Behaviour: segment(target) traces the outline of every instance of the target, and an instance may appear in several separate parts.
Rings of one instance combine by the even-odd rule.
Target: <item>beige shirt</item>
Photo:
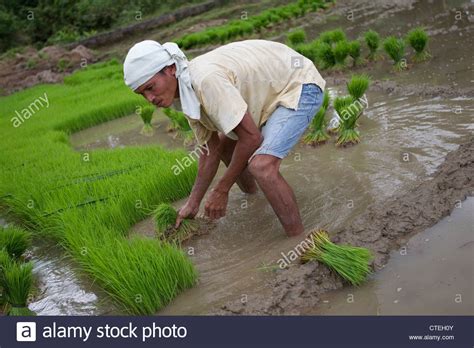
[[[222,132],[232,139],[237,140],[236,135],[232,131],[241,121],[247,109],[257,126],[261,127],[268,119],[276,108],[280,106],[293,109],[297,108],[303,84],[308,83],[314,83],[324,90],[325,82],[317,70],[312,61],[283,44],[264,40],[246,40],[225,45],[191,60],[189,66],[193,87],[201,104],[201,116],[199,120],[188,119],[199,145],[206,143],[214,131]]]

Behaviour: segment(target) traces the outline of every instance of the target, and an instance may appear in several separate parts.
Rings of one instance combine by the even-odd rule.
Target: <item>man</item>
[[[177,45],[173,43],[160,44],[154,41],[147,40],[137,44],[131,48],[124,62],[124,77],[127,85],[158,107],[169,107],[177,97],[200,146],[206,143],[210,152],[201,154],[198,161],[198,174],[189,198],[179,212],[176,224],[178,226],[184,218],[193,217],[197,214],[200,204],[216,173],[221,160],[226,164],[227,170],[210,192],[205,205],[205,214],[214,220],[225,215],[228,199],[228,192],[233,184],[237,183],[243,192],[253,193],[257,190],[256,181],[273,208],[288,236],[300,235],[304,230],[294,193],[279,171],[280,163],[298,141],[322,104],[325,82],[312,62],[285,45],[265,40],[249,40],[228,44],[188,61]]]

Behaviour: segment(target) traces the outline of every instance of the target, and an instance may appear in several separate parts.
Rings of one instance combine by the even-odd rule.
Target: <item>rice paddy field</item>
[[[0,98],[0,225],[0,313],[12,315],[56,315],[301,314],[473,314],[472,280],[473,172],[473,89],[472,64],[473,4],[464,0],[354,1],[230,1],[203,14],[143,34],[131,36],[96,49],[101,61],[76,70],[61,83],[37,85]],[[313,61],[327,83],[323,105],[300,142],[283,162],[280,171],[294,189],[305,227],[318,242],[301,254],[298,248],[307,236],[288,239],[263,194],[244,195],[235,184],[230,193],[227,215],[214,223],[200,219],[186,221],[180,228],[173,228],[176,212],[190,192],[197,172],[196,149],[191,130],[178,108],[154,109],[144,98],[131,92],[123,83],[122,62],[128,48],[138,40],[176,41],[191,59],[228,42],[260,38],[284,43]],[[348,294],[356,294],[356,300],[348,305]],[[350,260],[350,264],[334,259],[334,255]],[[418,280],[421,271],[428,279]],[[222,163],[217,176],[225,171]],[[430,286],[429,296],[423,289]]]

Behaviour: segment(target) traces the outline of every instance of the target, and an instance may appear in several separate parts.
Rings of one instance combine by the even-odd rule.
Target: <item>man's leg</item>
[[[295,197],[294,192],[280,173],[279,170],[281,159],[272,155],[262,154],[257,154],[251,160],[248,167],[249,171],[257,181],[266,198],[270,203],[274,211],[278,217],[288,236],[296,236],[303,232],[304,229]]]
[[[231,139],[220,133],[219,132],[220,144],[221,148],[220,153],[220,158],[227,167],[230,164],[234,150],[236,145],[236,141]],[[251,194],[257,192],[257,186],[255,180],[250,173],[247,166],[239,176],[236,182],[242,192]]]

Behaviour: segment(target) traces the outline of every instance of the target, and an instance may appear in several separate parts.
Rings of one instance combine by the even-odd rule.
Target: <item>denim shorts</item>
[[[301,137],[309,125],[321,106],[323,101],[323,93],[320,87],[315,84],[303,84],[298,106],[296,110],[287,108],[280,106],[273,112],[261,130],[264,139],[260,147],[254,152],[249,161],[256,155],[261,154],[267,154],[272,155],[281,159],[287,156],[291,150]]]

